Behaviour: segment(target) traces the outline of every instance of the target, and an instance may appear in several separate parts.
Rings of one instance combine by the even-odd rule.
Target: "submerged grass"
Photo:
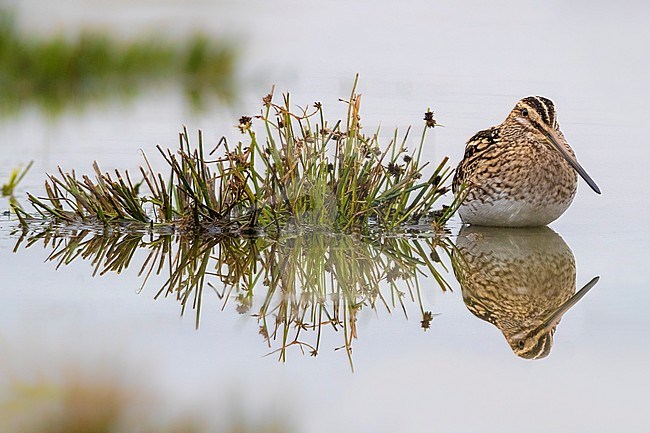
[[[14,112],[32,101],[54,115],[67,106],[82,105],[87,102],[117,95],[128,97],[147,84],[173,82],[182,85],[194,107],[199,107],[205,102],[205,98],[216,96],[229,101],[233,96],[235,85],[236,50],[231,42],[219,42],[197,34],[180,43],[155,35],[130,42],[115,40],[101,33],[87,31],[74,38],[60,34],[46,39],[25,34],[17,29],[12,14],[0,10],[0,87],[2,94],[0,101],[0,114]]]
[[[193,233],[240,233],[279,232],[289,227],[322,226],[341,232],[367,232],[373,229],[390,231],[406,224],[417,224],[425,217],[440,229],[453,213],[462,198],[462,193],[450,205],[434,212],[434,204],[450,190],[446,184],[452,172],[444,157],[425,178],[423,172],[429,163],[421,160],[427,129],[436,125],[432,112],[425,113],[425,125],[418,145],[409,153],[407,145],[409,130],[401,137],[396,130],[393,137],[384,147],[380,145],[379,130],[371,135],[363,134],[360,123],[361,95],[357,94],[355,80],[345,120],[332,123],[326,120],[322,104],[314,102],[313,107],[292,111],[289,94],[282,95],[282,103],[275,104],[273,92],[264,98],[261,113],[254,118],[242,116],[238,126],[245,139],[233,146],[223,137],[212,151],[206,151],[200,130],[197,147],[192,145],[186,128],[180,134],[179,150],[174,151],[157,146],[170,170],[165,175],[155,172],[145,155],[137,183],[129,172],[103,173],[95,162],[93,178],[59,170],[58,175],[51,175],[45,185],[46,197],[28,195],[29,201],[42,216],[68,223],[91,223],[108,224],[130,222],[153,227],[159,225]],[[254,130],[253,123],[261,122],[261,132]],[[29,216],[22,211],[21,218],[25,224]]]
[[[150,280],[162,281],[154,298],[174,298],[181,304],[181,313],[193,312],[198,329],[203,308],[214,309],[215,303],[225,310],[231,303],[239,314],[251,314],[258,319],[260,334],[272,354],[284,362],[291,347],[316,357],[331,341],[324,337],[328,334],[339,335],[333,348],[343,350],[352,368],[352,345],[358,335],[357,326],[358,317],[364,309],[378,313],[400,311],[408,317],[409,304],[416,303],[421,328],[428,329],[435,315],[426,309],[421,296],[421,279],[429,273],[433,278],[433,285],[443,290],[450,289],[442,274],[449,273],[439,257],[451,257],[453,245],[438,236],[417,238],[379,236],[371,238],[314,231],[285,236],[278,239],[224,235],[205,238],[175,235],[116,231],[100,233],[85,229],[67,229],[61,233],[50,227],[40,232],[23,235],[14,250],[41,243],[52,250],[47,260],[57,263],[57,268],[78,259],[90,261],[94,270],[92,274],[121,273],[134,266],[142,280],[141,291]]]

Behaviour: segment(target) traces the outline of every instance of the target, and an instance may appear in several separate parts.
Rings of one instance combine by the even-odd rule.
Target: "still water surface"
[[[360,72],[365,126],[371,130],[381,123],[387,136],[394,126],[420,125],[422,113],[430,106],[444,127],[433,130],[426,156],[435,161],[448,154],[455,164],[461,157],[465,141],[476,131],[501,122],[518,98],[539,93],[555,101],[560,125],[580,161],[604,192],[598,197],[582,183],[572,208],[534,243],[528,237],[469,233],[456,221],[451,224],[453,243],[467,252],[498,251],[488,264],[523,256],[509,265],[514,286],[497,293],[514,302],[480,302],[486,295],[456,281],[450,258],[441,253],[447,271],[436,265],[452,289],[443,292],[426,267],[412,296],[404,285],[404,307],[360,309],[350,362],[342,333],[327,328],[316,358],[292,345],[283,364],[264,339],[258,318],[238,313],[235,298],[225,304],[212,290],[205,292],[198,332],[192,310],[180,316],[180,303],[172,297],[155,297],[166,276],[152,276],[141,292],[140,265],[94,277],[92,263],[79,259],[57,269],[42,242],[11,252],[19,239],[13,221],[0,221],[0,378],[56,375],[56,369],[73,361],[88,370],[97,365],[123,365],[136,380],[155,384],[169,407],[199,407],[216,419],[235,408],[249,417],[279,416],[293,431],[536,431],[642,431],[650,420],[646,408],[650,374],[649,256],[650,150],[647,131],[650,65],[646,55],[650,33],[645,21],[650,9],[645,3],[549,2],[514,6],[509,2],[330,2],[317,8],[301,2],[239,2],[231,4],[168,2],[67,2],[43,5],[33,0],[16,3],[19,21],[31,31],[44,32],[95,25],[126,36],[162,27],[176,34],[199,28],[216,35],[234,35],[242,39],[244,91],[237,106],[197,114],[188,109],[181,95],[171,90],[147,93],[128,104],[114,101],[51,119],[31,108],[0,122],[0,178],[5,179],[11,167],[34,159],[35,164],[20,191],[40,192],[44,174],[60,165],[81,171],[97,159],[104,169],[137,167],[140,147],[152,154],[154,144],[174,145],[181,122],[215,139],[224,133],[236,140],[235,118],[254,112],[272,84],[292,92],[295,103],[323,102],[334,118],[345,109],[335,101],[347,95],[355,72]],[[562,317],[553,334],[551,351],[541,360],[518,358],[517,326],[527,329],[538,327],[508,319],[525,284],[539,289],[531,295],[550,302],[536,315],[546,317],[598,274],[601,281]],[[434,313],[429,330],[421,329],[422,310]],[[136,251],[133,263],[142,263],[148,252]],[[265,301],[261,290],[251,313]]]

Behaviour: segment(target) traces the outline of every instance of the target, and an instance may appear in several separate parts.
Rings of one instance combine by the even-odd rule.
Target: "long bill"
[[[581,299],[586,295],[589,290],[597,284],[600,278],[598,275],[591,280],[583,287],[569,299],[566,301],[545,319],[541,326],[547,330],[549,330],[557,325],[564,314],[571,308]]]
[[[543,132],[548,141],[552,144],[565,159],[597,194],[601,194],[601,191],[595,182],[587,173],[584,169],[577,161],[573,156],[568,153],[564,147],[559,144],[559,140],[556,138],[555,134],[544,129]]]

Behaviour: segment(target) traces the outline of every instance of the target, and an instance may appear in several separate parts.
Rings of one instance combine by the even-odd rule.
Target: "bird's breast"
[[[477,199],[467,200],[459,207],[459,214],[464,223],[487,226],[522,227],[546,225],[555,220],[565,212],[571,202],[550,201],[533,203],[529,200],[506,196],[493,197],[486,196]]]

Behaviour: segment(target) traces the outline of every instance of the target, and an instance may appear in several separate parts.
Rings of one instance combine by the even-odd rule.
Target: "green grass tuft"
[[[128,172],[102,173],[95,162],[93,179],[60,170],[58,176],[51,175],[45,185],[46,197],[28,196],[31,203],[43,216],[70,223],[78,222],[108,224],[122,222],[171,226],[185,232],[203,233],[218,232],[240,233],[277,232],[293,227],[320,226],[339,232],[367,232],[375,229],[391,231],[409,224],[417,224],[425,219],[437,228],[443,227],[461,201],[458,197],[451,205],[435,211],[434,207],[449,190],[447,185],[452,172],[445,157],[425,178],[424,169],[430,164],[421,158],[427,129],[436,125],[431,112],[427,111],[420,141],[411,152],[407,150],[409,130],[401,137],[397,130],[387,144],[381,145],[379,131],[371,135],[364,135],[360,123],[361,96],[356,93],[356,78],[345,121],[327,122],[322,104],[316,102],[312,108],[292,111],[289,94],[283,95],[281,103],[275,104],[273,92],[264,98],[261,114],[254,118],[243,116],[238,126],[245,139],[233,146],[223,137],[211,152],[206,151],[201,131],[196,146],[192,145],[186,128],[179,135],[179,148],[176,152],[158,147],[169,168],[168,174],[155,173],[146,157],[140,172],[142,179],[135,183]]]

